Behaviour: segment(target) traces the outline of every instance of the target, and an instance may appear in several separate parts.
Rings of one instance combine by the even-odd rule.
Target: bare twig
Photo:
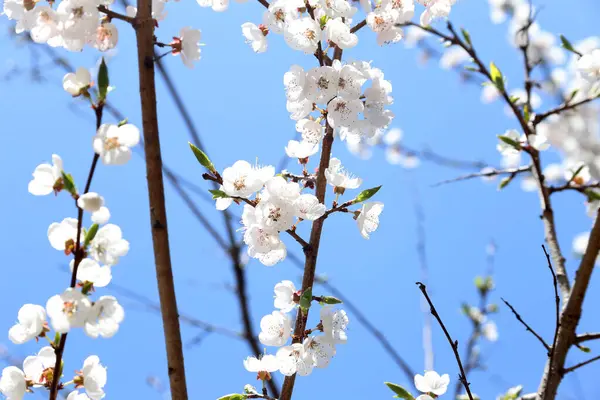
[[[503,170],[491,169],[487,171],[482,171],[475,173],[465,175],[455,178],[439,182],[431,186],[435,187],[447,184],[461,181],[468,180],[475,178],[490,177],[508,175],[511,179],[522,173],[531,171],[532,165],[527,166],[523,166],[516,168],[507,169]]]
[[[574,371],[577,369],[587,365],[593,362],[600,360],[600,355],[599,355],[588,360],[577,364],[571,367],[564,369],[563,373],[566,374]]]
[[[468,382],[458,350],[458,341],[454,341],[451,337],[441,318],[431,300],[427,292],[426,287],[423,283],[419,282],[416,283],[423,294],[428,303],[430,307],[430,311],[439,324],[443,331],[448,341],[452,348],[460,371],[459,376],[459,380],[463,385],[470,400],[473,400],[473,396],[470,390],[470,383]]]
[[[552,369],[552,366],[558,333],[560,325],[560,298],[558,292],[557,278],[552,265],[550,257],[544,245],[542,245],[542,248],[546,257],[548,266],[552,275],[553,279],[553,284],[555,295],[555,330],[553,338],[553,343],[550,351],[549,362],[549,369]]]
[[[517,319],[517,320],[523,324],[527,331],[531,332],[540,342],[549,353],[551,349],[551,348],[541,336],[535,331],[525,322],[521,316],[510,303],[503,298],[501,298],[504,303],[508,306]]]
[[[599,98],[598,96],[594,96],[572,103],[566,103],[552,109],[543,113],[539,114],[534,117],[533,124],[538,125],[552,115],[556,115],[576,108],[591,102]]]
[[[587,341],[600,339],[600,332],[595,332],[597,333],[587,333],[581,334],[576,337],[575,342],[577,344]]]

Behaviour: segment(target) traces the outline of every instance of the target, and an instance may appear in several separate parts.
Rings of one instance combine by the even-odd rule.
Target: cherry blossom
[[[285,314],[279,311],[273,311],[273,313],[262,318],[260,323],[261,331],[259,335],[259,339],[262,344],[269,346],[283,346],[291,336],[291,319]]]
[[[56,362],[56,355],[54,349],[50,346],[46,346],[39,350],[38,355],[26,357],[23,363],[23,369],[27,378],[31,379],[32,383],[34,387],[39,387],[49,383],[53,374],[52,371]]]
[[[82,282],[89,282],[93,283],[94,287],[104,287],[108,285],[112,279],[112,272],[110,266],[101,266],[94,260],[87,258],[81,260],[77,270],[77,279]],[[71,260],[70,265],[71,272],[74,268],[74,260]]]
[[[304,140],[299,142],[294,140],[290,140],[285,148],[286,154],[292,158],[305,159],[315,154],[319,151],[319,147],[318,143],[309,142]]]
[[[314,361],[310,354],[307,353],[303,344],[295,343],[291,345],[282,347],[276,352],[276,357],[279,363],[279,370],[283,375],[288,376],[294,375],[296,373],[301,376],[306,376],[311,374],[314,367]]]
[[[441,376],[436,371],[426,371],[424,376],[419,374],[415,375],[414,380],[415,387],[421,392],[426,393],[432,393],[438,396],[445,394],[450,381],[448,373]]]
[[[379,216],[383,210],[384,206],[383,202],[368,202],[363,205],[360,214],[357,219],[358,226],[361,234],[365,239],[369,239],[371,233],[377,229],[379,225]]]
[[[106,384],[107,378],[106,368],[101,364],[98,356],[92,355],[85,360],[83,366],[81,373],[81,377],[83,378],[83,382],[82,386],[84,387],[87,394],[92,400],[101,400],[105,395],[103,388]]]
[[[200,45],[201,35],[201,31],[197,29],[193,29],[190,27],[185,27],[180,30],[179,37],[175,38],[171,44],[173,55],[180,55],[184,65],[190,69],[194,67],[194,61],[200,60],[201,54]]]
[[[29,182],[28,189],[29,193],[38,196],[42,196],[54,192],[56,193],[62,189],[63,185],[62,177],[63,167],[63,162],[60,156],[53,154],[52,159],[53,164],[42,164],[36,167],[33,173],[33,180]]]
[[[69,254],[75,250],[75,248],[77,237],[77,231],[78,221],[74,218],[66,218],[59,223],[52,223],[49,227],[47,233],[51,246],[57,250],[63,251],[67,254]]]
[[[117,225],[111,224],[107,224],[100,228],[93,239],[90,244],[90,255],[99,262],[109,265],[114,265],[118,263],[120,258],[128,253],[129,249],[129,242],[122,238],[122,231]]]
[[[101,225],[106,224],[109,220],[111,215],[109,210],[108,208],[103,206],[104,207],[100,207],[97,211],[93,212],[91,218],[92,222]]]
[[[286,42],[292,49],[301,51],[307,54],[311,54],[315,52],[318,44],[321,39],[321,29],[318,23],[309,17],[303,17],[288,22],[285,26],[284,31],[284,38]]]
[[[321,308],[320,316],[324,334],[326,338],[335,344],[342,344],[347,342],[347,336],[346,331],[349,320],[348,316],[344,310],[336,310],[331,306],[325,306]]]
[[[302,194],[295,200],[293,204],[295,208],[295,215],[300,218],[307,220],[313,221],[319,218],[325,214],[326,210],[326,206],[318,201],[315,195],[309,194]]]
[[[344,169],[342,165],[340,160],[336,158],[331,158],[329,165],[325,172],[325,175],[328,183],[336,188],[349,189],[355,189],[359,187],[362,183],[362,179],[353,175]]]
[[[18,313],[18,323],[11,327],[8,333],[9,339],[15,344],[22,344],[37,337],[43,332],[46,321],[46,311],[41,305],[25,304],[20,309]]]
[[[279,370],[279,363],[275,356],[271,355],[265,355],[259,358],[250,356],[245,359],[243,363],[246,370],[250,372],[257,372],[257,379],[263,380],[267,380],[271,379],[270,373]]]
[[[297,302],[295,300],[295,296],[297,296],[297,290],[292,281],[285,280],[280,282],[275,285],[274,290],[275,294],[274,307],[281,310],[281,312],[286,313],[291,311],[297,306]]]
[[[72,328],[83,327],[92,306],[90,300],[78,290],[69,287],[63,294],[52,296],[48,301],[46,305],[47,314],[51,321],[52,326],[58,333],[66,333]]]
[[[116,334],[119,328],[120,323],[124,320],[124,310],[115,297],[111,296],[101,296],[93,305],[85,321],[84,330],[87,335],[93,338],[97,338],[99,336],[106,338],[110,338]]]
[[[264,53],[267,49],[267,41],[266,37],[268,33],[268,29],[262,25],[256,26],[254,23],[247,22],[242,25],[242,33],[248,43],[256,53]]]
[[[99,211],[103,207],[104,203],[104,198],[97,193],[93,192],[89,192],[82,195],[77,199],[77,203],[78,207],[86,211],[93,213]]]
[[[131,148],[137,145],[140,140],[140,133],[137,127],[131,124],[125,124],[120,126],[111,124],[102,124],[98,130],[93,140],[93,149],[100,157],[105,165],[122,165],[127,163],[131,157]]]
[[[3,369],[0,381],[0,392],[5,396],[7,400],[20,400],[24,397],[27,387],[25,373],[17,367],[14,366],[10,366]]]
[[[333,342],[327,336],[315,336],[306,338],[303,343],[303,347],[305,348],[306,356],[311,358],[316,368],[324,368],[328,366],[332,358],[336,352]]]
[[[358,36],[355,34],[350,32],[350,28],[347,24],[342,21],[342,18],[334,18],[327,21],[324,32],[326,39],[331,42],[336,44],[339,48],[344,49],[349,49],[355,47],[358,43]]]
[[[322,125],[318,122],[313,120],[304,118],[300,120],[296,123],[296,128],[297,132],[301,133],[303,141],[314,143],[320,143],[323,137],[323,129]]]

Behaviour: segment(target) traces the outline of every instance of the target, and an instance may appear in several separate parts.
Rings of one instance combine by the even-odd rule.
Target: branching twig
[[[503,298],[500,299],[510,308],[510,309],[517,319],[517,320],[523,324],[527,331],[531,332],[540,342],[550,354],[551,348],[541,336],[535,331],[525,322],[521,316],[510,303]]]
[[[571,367],[564,369],[563,374],[566,374],[574,371],[577,369],[587,365],[595,361],[596,361],[600,360],[600,355],[599,355],[588,360],[577,364]]]
[[[470,400],[473,400],[473,396],[470,390],[470,384],[467,379],[460,357],[458,349],[458,341],[454,341],[451,337],[441,318],[438,313],[433,304],[427,292],[426,287],[423,283],[419,282],[416,283],[423,294],[428,303],[430,307],[430,311],[439,324],[443,331],[448,341],[452,348],[460,371],[459,375],[459,379],[463,385]]]
[[[577,336],[574,343],[578,344],[587,341],[600,339],[600,332],[595,332],[597,333],[585,333]]]
[[[478,172],[439,182],[431,186],[436,187],[447,184],[461,181],[468,180],[475,178],[490,177],[505,175],[509,175],[511,179],[522,173],[531,171],[532,167],[531,164],[527,166],[523,166],[516,168],[507,169],[503,170],[491,169],[487,171],[482,171]]]
[[[552,346],[550,351],[549,360],[549,369],[552,369],[553,362],[557,338],[560,325],[560,298],[558,292],[557,278],[552,265],[550,257],[544,245],[542,245],[542,248],[546,257],[548,266],[552,275],[553,279],[553,284],[555,295],[555,329]]]

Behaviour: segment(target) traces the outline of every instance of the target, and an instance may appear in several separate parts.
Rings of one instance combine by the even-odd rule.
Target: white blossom
[[[115,297],[111,296],[101,296],[93,305],[85,321],[84,330],[87,335],[93,338],[100,336],[105,338],[109,338],[115,335],[119,328],[120,323],[124,320],[124,310]]]
[[[362,179],[353,175],[344,169],[342,165],[340,160],[336,158],[331,158],[329,163],[329,167],[326,169],[325,174],[328,183],[332,186],[347,189],[355,189],[359,187],[362,183]]]
[[[222,174],[223,182],[222,190],[229,196],[236,197],[247,198],[262,188],[266,181],[274,175],[274,168],[270,166],[261,168],[254,167],[246,161],[240,160],[224,170]]]
[[[126,164],[131,157],[131,148],[137,145],[140,140],[140,133],[137,127],[131,124],[127,124],[120,126],[112,124],[102,124],[93,139],[93,149],[100,157],[105,165],[119,165]]]
[[[289,22],[285,25],[284,34],[284,38],[286,42],[292,49],[301,51],[307,54],[312,54],[317,50],[317,46],[321,39],[321,30],[319,24],[310,17],[301,17],[303,18],[296,19]]]
[[[110,266],[101,266],[94,260],[87,258],[81,260],[78,266],[76,278],[82,282],[89,282],[93,283],[94,287],[104,287],[108,285],[112,279],[112,272]],[[74,268],[74,260],[71,260],[70,265],[71,272]]]
[[[266,36],[268,32],[263,26],[257,26],[253,23],[247,22],[241,25],[242,31],[243,36],[245,37],[246,41],[256,53],[261,53],[267,51],[267,41]]]
[[[279,370],[283,375],[288,376],[294,375],[296,373],[301,376],[306,376],[311,374],[314,367],[314,361],[310,354],[306,353],[304,345],[299,343],[295,343],[291,345],[282,347],[277,351],[276,356],[279,363]]]
[[[319,143],[322,139],[324,134],[322,125],[318,122],[310,119],[300,119],[296,124],[296,129],[302,136],[303,141],[314,143]]]
[[[74,97],[78,96],[87,91],[91,84],[91,76],[87,68],[79,67],[75,73],[68,73],[64,76],[63,81],[63,89]]]
[[[332,42],[336,44],[339,48],[344,49],[349,49],[355,47],[358,43],[358,36],[350,31],[350,27],[339,18],[335,18],[327,21],[324,31],[325,36],[327,40]]]
[[[383,210],[384,206],[383,202],[368,202],[363,204],[360,214],[357,219],[359,230],[364,239],[369,239],[371,233],[377,229],[379,225],[379,216]]]
[[[292,281],[285,280],[276,284],[274,288],[275,298],[274,303],[274,307],[281,310],[281,312],[285,313],[289,312],[295,308],[298,304],[294,301],[294,297],[298,295],[298,292]]]
[[[438,396],[442,395],[446,393],[449,382],[449,375],[445,374],[440,377],[438,373],[434,371],[426,371],[424,376],[419,374],[415,375],[414,380],[415,387],[420,391],[424,393],[432,393]]]
[[[92,258],[93,258],[99,262],[112,266],[118,263],[120,257],[125,256],[129,250],[129,242],[122,238],[122,230],[116,225],[112,224],[108,224],[100,227],[91,243],[89,252]]]
[[[293,158],[304,159],[309,157],[315,154],[319,151],[319,144],[310,142],[305,140],[299,142],[295,140],[290,140],[285,148],[286,153],[289,157]]]
[[[193,29],[190,27],[185,27],[180,30],[179,38],[175,38],[171,45],[173,49],[172,55],[180,55],[184,65],[190,69],[194,67],[194,62],[200,60],[201,54],[200,45],[201,35],[201,31],[197,29]]]
[[[243,363],[246,370],[250,372],[257,372],[257,379],[266,380],[270,380],[270,373],[279,370],[279,363],[276,357],[272,355],[265,355],[259,358],[251,356],[246,358]]]
[[[77,238],[77,229],[78,221],[74,218],[66,218],[59,223],[52,223],[49,227],[47,233],[51,246],[57,250],[64,251],[66,255],[74,251]]]
[[[300,101],[306,97],[306,73],[303,68],[297,65],[292,65],[289,71],[284,74],[284,79],[283,79],[286,92],[287,99],[293,102]]]
[[[98,356],[92,355],[85,360],[81,371],[83,380],[83,386],[88,396],[93,400],[101,400],[105,395],[103,388],[106,384],[107,378],[106,368],[101,364]]]
[[[86,211],[93,213],[99,211],[102,206],[103,208],[104,202],[104,198],[97,193],[93,192],[89,192],[82,195],[77,199],[77,203],[78,207]]]
[[[90,300],[78,290],[69,287],[65,292],[59,295],[52,296],[47,302],[46,307],[47,314],[51,321],[52,327],[59,333],[67,333],[70,329],[84,326],[85,321],[92,306]]]
[[[8,336],[11,341],[15,344],[22,344],[37,337],[43,332],[46,319],[46,313],[44,308],[40,305],[28,304],[24,304],[20,309],[17,316],[18,322],[14,326],[9,329]]]
[[[318,201],[318,199],[312,194],[302,194],[294,201],[293,205],[295,209],[295,215],[300,218],[307,220],[313,221],[319,218],[325,214],[326,210],[326,206]]]
[[[46,195],[54,192],[58,192],[62,187],[62,182],[63,162],[60,156],[53,154],[52,157],[52,165],[48,164],[42,164],[36,167],[33,173],[33,179],[29,182],[28,189],[29,193],[38,196]]]
[[[5,396],[7,400],[21,400],[25,394],[27,386],[24,372],[17,367],[13,366],[10,366],[3,369],[0,381],[0,392]]]
[[[259,335],[259,339],[262,344],[269,346],[283,346],[291,336],[291,319],[284,313],[280,311],[273,311],[273,313],[265,316],[262,318],[260,323],[261,331]]]
[[[325,306],[321,308],[320,316],[324,334],[326,338],[335,344],[342,344],[347,342],[347,336],[346,331],[349,320],[348,316],[344,310],[336,310],[331,306]]]
[[[324,368],[328,366],[332,358],[336,352],[333,342],[331,342],[327,336],[315,336],[304,339],[303,345],[307,356],[312,358],[315,368]]]
[[[489,321],[482,326],[482,333],[485,338],[489,341],[494,342],[498,340],[498,333],[496,324],[492,321]]]
[[[47,371],[54,368],[56,361],[56,357],[55,350],[50,346],[45,346],[34,356],[29,356],[24,359],[23,364],[23,370],[27,378],[31,380],[34,387],[39,387],[49,383],[48,379]]]
[[[586,79],[593,82],[600,79],[600,49],[595,49],[579,58],[577,62],[577,68],[581,75]]]
[[[109,220],[111,215],[109,210],[108,208],[103,206],[104,207],[100,207],[97,211],[93,212],[91,218],[92,222],[97,224],[102,225],[106,224]]]

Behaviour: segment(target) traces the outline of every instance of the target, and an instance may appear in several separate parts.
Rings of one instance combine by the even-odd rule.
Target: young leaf
[[[405,389],[401,386],[390,382],[383,382],[396,394],[395,398],[398,398],[408,400],[414,400],[414,397]]]
[[[510,184],[514,177],[515,176],[511,175],[510,176],[503,178],[500,182],[499,187],[498,185],[498,190],[502,190],[503,189]]]
[[[224,192],[220,190],[214,189],[213,190],[209,190],[209,191],[212,195],[212,199],[215,200],[219,198],[229,198],[231,197]]]
[[[503,76],[501,72],[496,65],[492,62],[491,64],[490,62],[490,71],[491,79],[492,81],[499,91],[503,92],[505,88],[504,85],[504,80]]]
[[[192,143],[188,142],[189,145],[191,149],[199,163],[211,172],[215,172],[215,170],[214,166],[206,154]]]
[[[590,353],[591,351],[592,350],[588,347],[580,345],[577,345],[577,346],[582,352],[586,353]]]
[[[84,247],[88,246],[89,244],[94,238],[99,228],[99,225],[97,224],[93,224],[86,233],[84,241]]]
[[[219,400],[243,400],[248,398],[247,395],[243,394],[229,394],[216,399]]]
[[[581,53],[576,50],[571,43],[565,36],[561,35],[560,34],[561,44],[562,42],[562,47],[568,51],[569,51],[578,55],[581,55]]]
[[[587,197],[588,202],[596,201],[600,200],[600,193],[591,189],[584,190]]]
[[[530,119],[530,112],[529,108],[527,104],[526,103],[523,107],[524,120],[528,122]]]
[[[323,296],[322,295],[320,304],[326,304],[331,305],[344,303],[341,300],[335,297],[329,296]]]
[[[108,68],[103,57],[98,71],[97,82],[98,80],[99,101],[102,102],[106,99],[107,92],[108,93],[109,81]]]
[[[461,31],[465,41],[469,46],[472,46],[471,38],[469,33],[466,29],[462,28],[461,27]]]
[[[128,118],[126,118],[124,119],[118,123],[118,127],[120,127],[127,124],[128,122]]]
[[[300,298],[299,303],[300,307],[305,311],[307,311],[310,307],[312,300],[312,287],[308,287],[302,294]]]
[[[75,196],[77,194],[77,190],[72,175],[64,172],[65,171],[61,171],[64,187],[64,189],[68,191],[71,195]]]
[[[358,203],[363,202],[369,199],[373,196],[379,191],[382,186],[378,186],[378,187],[367,189],[361,192],[352,202],[354,204]]]
[[[520,143],[511,138],[507,136],[502,135],[498,135],[498,138],[503,142],[513,147],[518,150],[521,150],[521,146]]]

